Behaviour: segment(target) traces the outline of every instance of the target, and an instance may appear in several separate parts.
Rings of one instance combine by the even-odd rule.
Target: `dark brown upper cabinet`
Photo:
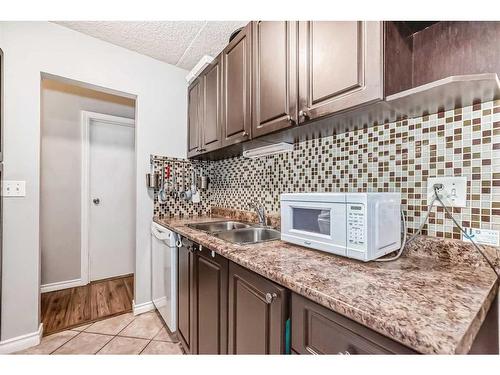
[[[299,112],[298,121],[301,123],[369,102],[383,99],[383,27],[382,22],[374,21],[305,21],[299,23]]]
[[[227,354],[227,313],[228,269],[229,261],[220,255],[213,252],[206,248],[198,246],[195,261],[196,264],[195,269],[194,293],[196,301],[195,313],[194,315],[196,331],[196,340],[192,352],[198,354]]]
[[[251,77],[252,25],[250,22],[246,27],[241,30],[222,52],[222,69],[223,73],[222,82],[222,92],[223,102],[222,109],[223,113],[222,118],[223,127],[222,132],[222,146],[230,145],[250,139],[251,127]]]
[[[189,87],[188,92],[188,157],[197,155],[217,149],[221,147],[222,114],[221,81],[222,70],[220,60],[220,55],[212,61],[212,62]]]
[[[203,102],[202,97],[202,80],[198,78],[188,87],[188,138],[187,153],[188,157],[194,156],[199,154],[201,139],[202,113],[203,109],[202,106]]]
[[[253,96],[252,137],[256,137],[293,126],[297,121],[297,41],[298,23],[294,21],[258,21],[253,23],[253,65],[252,90]]]
[[[202,109],[201,144],[200,152],[207,152],[221,147],[222,115],[222,110],[221,106],[222,102],[221,91],[222,72],[220,60],[220,56],[217,56],[212,62],[204,71],[201,76],[203,104]]]
[[[231,262],[229,266],[229,299],[228,340],[228,354],[283,354],[285,350],[285,327],[288,316],[287,306],[288,302],[288,291],[284,288],[257,274],[250,271]]]

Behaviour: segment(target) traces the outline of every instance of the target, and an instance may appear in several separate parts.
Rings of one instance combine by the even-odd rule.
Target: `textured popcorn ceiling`
[[[137,52],[185,69],[191,70],[204,54],[214,57],[227,45],[229,37],[234,30],[245,25],[249,21],[153,21],[149,22],[125,21],[74,21],[69,22],[55,22],[58,24],[111,43]]]

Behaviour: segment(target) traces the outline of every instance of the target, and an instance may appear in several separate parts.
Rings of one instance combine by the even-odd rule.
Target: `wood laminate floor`
[[[134,279],[133,275],[128,275],[120,277],[93,282],[84,286],[44,293],[41,294],[41,318],[44,328],[44,335],[47,335],[92,322],[105,318],[132,311],[133,287]]]

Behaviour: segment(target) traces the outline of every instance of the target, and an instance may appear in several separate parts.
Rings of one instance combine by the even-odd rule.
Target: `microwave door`
[[[288,224],[286,229],[291,236],[294,236],[303,240],[301,244],[337,254],[341,255],[345,254],[346,244],[346,223],[345,219],[346,207],[345,203],[301,202],[288,202],[289,207],[288,212]]]

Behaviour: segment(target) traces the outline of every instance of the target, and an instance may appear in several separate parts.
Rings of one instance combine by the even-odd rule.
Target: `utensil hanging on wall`
[[[160,187],[161,185],[161,179],[159,174],[157,173],[147,173],[146,176],[146,185],[148,189],[156,189]]]
[[[197,181],[196,170],[193,164],[193,169],[191,177],[191,186],[192,196],[191,198],[193,203],[200,203],[201,200],[200,191],[197,187]]]
[[[165,162],[162,163],[161,180],[161,187],[158,193],[158,201],[161,203],[166,203],[168,199],[167,192],[167,182],[165,170]]]

